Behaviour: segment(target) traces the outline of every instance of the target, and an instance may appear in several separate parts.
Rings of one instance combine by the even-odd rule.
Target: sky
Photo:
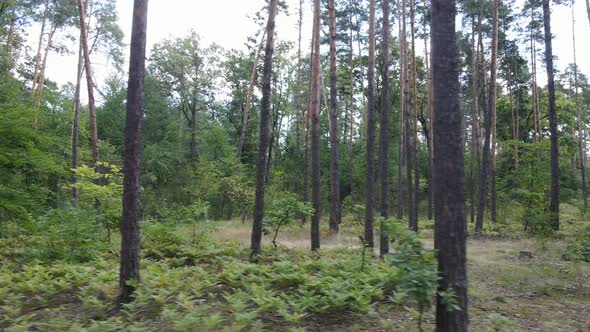
[[[150,0],[148,13],[148,57],[152,46],[163,39],[184,36],[193,29],[201,36],[206,44],[214,42],[227,49],[245,49],[244,44],[249,36],[255,35],[259,29],[250,17],[262,8],[265,0]],[[570,7],[554,6],[552,16],[552,27],[555,38],[553,42],[554,55],[557,55],[556,68],[562,70],[573,61],[572,44],[572,24]],[[582,73],[590,76],[590,25],[587,18],[584,1],[577,0],[574,11],[576,20],[577,60]],[[63,56],[53,53],[48,58],[47,77],[61,84],[74,81],[76,74],[76,55]],[[289,16],[282,12],[278,17],[276,31],[279,39],[297,42],[298,0],[286,0],[289,6]],[[124,43],[129,46],[130,38],[133,0],[116,0],[120,26],[125,35]],[[100,84],[114,71],[105,60],[97,57],[92,62],[95,79]],[[311,23],[312,7],[309,0],[304,0],[304,16],[303,45],[309,45],[311,33]],[[34,50],[39,27],[31,27],[29,34],[29,44]],[[504,0],[520,3],[522,0]],[[541,74],[540,83],[546,82]],[[539,73],[544,73],[544,68],[539,68]],[[128,58],[128,49],[124,55]],[[304,52],[310,47],[303,47]],[[398,29],[394,25],[393,32]],[[71,48],[77,50],[77,46]]]

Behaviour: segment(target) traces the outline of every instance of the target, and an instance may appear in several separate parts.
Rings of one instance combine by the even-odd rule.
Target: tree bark
[[[494,224],[497,218],[496,197],[496,93],[497,89],[496,85],[497,77],[497,65],[498,43],[498,13],[500,2],[499,0],[493,0],[492,35],[492,43],[491,66],[489,102],[489,111],[491,114],[491,122],[492,126],[491,133],[491,147],[490,182],[490,204],[491,220]]]
[[[296,160],[297,170],[301,169],[301,164],[302,160],[301,155],[301,127],[303,115],[302,102],[302,64],[301,49],[302,31],[303,9],[303,0],[299,0],[298,38],[297,66],[297,90],[295,98],[296,98],[296,108],[297,106],[296,115]],[[297,185],[297,192],[299,192],[299,187],[300,183],[298,180]]]
[[[559,199],[560,193],[559,152],[557,126],[557,120],[555,100],[555,89],[553,59],[551,26],[550,17],[550,0],[543,0],[543,15],[545,46],[545,54],[548,83],[549,112],[548,114],[550,130],[551,154],[551,181],[550,204],[549,210],[550,212],[550,224],[553,229],[558,230],[560,226],[559,221]]]
[[[314,0],[314,9],[313,26],[314,42],[313,47],[312,70],[311,119],[311,156],[312,162],[311,166],[312,170],[312,205],[314,209],[314,213],[311,218],[311,247],[312,251],[317,251],[320,247],[320,236],[319,227],[321,215],[320,192],[320,124],[319,120],[320,112],[320,23],[320,0]]]
[[[261,109],[260,120],[259,148],[258,153],[258,161],[256,169],[256,181],[254,215],[253,220],[251,242],[251,253],[250,258],[254,259],[261,253],[262,225],[264,214],[264,202],[267,155],[269,140],[269,125],[271,90],[272,65],[274,46],[274,39],[275,19],[278,0],[271,0],[268,8],[269,14],[266,30],[267,37],[266,41],[263,72]]]
[[[405,145],[406,174],[407,182],[406,184],[407,188],[408,203],[409,229],[417,231],[417,222],[415,213],[416,211],[414,203],[414,187],[412,169],[414,165],[413,160],[413,154],[414,150],[413,146],[412,137],[410,106],[409,76],[409,69],[407,56],[408,50],[407,44],[406,13],[406,0],[402,0],[402,34],[401,61],[403,65],[402,75],[403,85],[404,121],[404,127],[405,137],[404,141]]]
[[[429,67],[431,60],[428,53],[428,46],[431,46],[428,42],[428,37],[425,40],[425,58],[426,68],[428,75],[428,99],[427,103],[429,119],[428,126],[429,124],[428,137],[429,158],[428,175],[428,219],[431,220],[433,219],[433,210],[434,192],[433,185],[434,187],[433,173],[434,163],[433,156],[434,158],[433,149],[433,126],[434,122],[432,110],[433,110],[432,95],[432,71],[431,66]]]
[[[419,181],[420,177],[419,158],[418,122],[418,99],[416,59],[415,30],[415,0],[410,0],[410,14],[411,36],[412,49],[411,53],[412,59],[412,85],[413,93],[412,91],[413,98],[412,105],[414,117],[413,120],[413,131],[414,153],[413,163],[414,171],[414,191],[413,189],[414,197],[414,231],[418,232],[419,224],[418,226],[419,218]]]
[[[456,40],[455,27],[456,8],[454,0],[432,0],[432,55],[434,114],[434,153],[435,165],[434,170],[435,188],[435,246],[438,258],[439,283],[438,292],[452,290],[460,310],[453,310],[441,295],[437,295],[436,318],[436,330],[442,332],[455,332],[468,331],[468,312],[466,254],[466,223],[465,200],[464,157],[462,129],[462,117],[459,98],[459,53]]]
[[[312,75],[313,69],[311,64],[313,61],[314,49],[313,45],[315,45],[315,34],[312,33],[311,48],[309,71],[309,79],[308,92],[307,109],[305,117],[305,129],[306,127],[305,136],[304,163],[304,177],[303,200],[305,202],[309,202],[309,181],[310,177],[309,173],[310,165],[310,141],[311,131],[312,97]],[[302,224],[306,223],[306,218],[305,215],[302,219]]]
[[[400,60],[399,65],[400,69],[399,82],[400,88],[398,120],[399,135],[398,156],[398,165],[397,174],[398,178],[397,185],[397,211],[396,216],[400,221],[403,217],[403,206],[404,202],[403,195],[403,168],[405,161],[405,129],[404,125],[405,111],[405,99],[404,76],[405,66],[403,59],[404,49],[401,12],[398,10],[398,23],[400,51]],[[400,8],[400,0],[397,0],[397,7]]]
[[[89,118],[91,141],[93,163],[96,168],[99,159],[99,155],[97,141],[97,130],[96,117],[94,93],[94,86],[91,74],[91,67],[88,44],[87,40],[88,36],[85,21],[85,12],[83,2],[83,0],[78,0],[78,8],[81,34],[81,38],[83,49],[86,78],[87,84],[88,98]],[[135,2],[135,7],[139,6],[138,10],[143,10],[143,6],[147,7],[147,3],[144,4]]]
[[[39,75],[39,81],[37,85],[37,88],[35,92],[34,102],[35,114],[35,125],[37,125],[38,117],[45,84],[45,74],[47,65],[47,61],[48,57],[52,44],[53,37],[57,28],[56,25],[52,26],[48,35],[46,47],[44,53],[43,59]]]
[[[74,113],[72,133],[72,159],[71,161],[72,169],[76,169],[78,166],[78,158],[79,136],[79,119],[80,103],[81,83],[83,67],[83,47],[80,39],[79,44],[78,61],[77,70],[76,83],[74,99]],[[77,182],[77,178],[74,173],[72,176],[72,195],[74,207],[78,205],[79,193],[77,188],[75,186]]]
[[[390,37],[389,10],[389,1],[382,1],[382,7],[383,19],[381,57],[381,80],[382,82],[380,110],[379,161],[380,197],[380,256],[383,256],[389,252],[389,238],[386,223],[389,216],[389,136],[390,138],[389,125],[390,98],[389,89],[389,41]]]
[[[142,140],[142,131],[144,108],[144,87],[148,0],[134,0],[130,53],[129,78],[127,96],[127,106],[125,130],[125,150],[122,221],[120,225],[121,237],[120,280],[120,290],[119,303],[126,303],[131,302],[135,286],[128,283],[131,281],[140,282],[140,232],[141,208],[141,185],[140,180],[141,170]],[[81,0],[79,0],[79,10],[83,13]],[[85,26],[82,15],[80,22],[82,22],[81,26]],[[87,63],[86,72],[89,76],[89,67]]]
[[[374,157],[375,123],[375,0],[370,0],[369,5],[369,45],[368,68],[368,92],[367,128],[366,163],[366,203],[364,236],[366,244],[370,249],[374,248],[374,233],[373,229],[374,213],[374,172],[375,162]]]
[[[580,102],[579,91],[578,68],[577,64],[576,43],[575,24],[576,26],[574,6],[575,2],[574,0],[572,3],[572,42],[574,65],[574,83],[575,87],[574,90],[577,116],[578,120],[578,142],[580,165],[582,184],[582,193],[584,204],[583,214],[586,213],[588,206],[588,196],[586,178],[586,161],[585,128],[584,128],[586,119],[582,112]]]
[[[243,147],[249,119],[249,115],[251,108],[251,100],[253,95],[255,83],[257,78],[257,68],[260,57],[261,51],[263,47],[266,34],[266,29],[262,35],[261,40],[256,52],[255,57],[253,64],[249,86],[248,91],[246,98],[246,102],[245,109],[243,113],[243,117],[242,126],[240,133],[240,137],[237,152],[237,159],[240,159],[243,151]]]
[[[472,36],[472,133],[471,137],[472,141],[471,150],[471,159],[470,177],[471,181],[470,196],[470,213],[471,223],[475,223],[475,199],[476,181],[475,174],[477,164],[479,170],[479,137],[478,133],[479,131],[478,102],[479,98],[478,89],[478,76],[479,76],[477,67],[479,51],[476,41],[475,24],[475,20],[474,18]]]
[[[42,21],[41,30],[39,35],[37,51],[35,58],[34,77],[32,83],[31,92],[34,97],[36,90],[36,84],[38,83],[39,69],[41,58],[41,54],[43,42],[43,38],[45,33],[45,28],[49,10],[49,0],[45,0],[45,8]]]
[[[330,219],[329,223],[330,229],[333,233],[337,233],[341,218],[340,203],[339,153],[338,130],[337,88],[336,47],[336,33],[335,0],[328,0],[329,23],[330,45],[330,111],[329,115],[330,119],[330,145],[331,149],[330,174]]]
[[[492,119],[490,110],[487,106],[488,102],[486,94],[486,82],[485,59],[481,34],[482,30],[481,19],[483,16],[483,7],[484,1],[480,4],[482,5],[479,20],[479,36],[478,41],[481,54],[480,60],[481,88],[482,86],[481,92],[483,96],[481,105],[484,112],[484,144],[482,148],[482,155],[479,176],[479,181],[478,208],[475,229],[475,234],[482,234],[483,228],[485,210],[488,194],[488,180],[490,165],[490,152]]]
[[[348,150],[349,176],[350,188],[351,206],[355,206],[354,183],[354,170],[353,163],[354,159],[353,154],[353,137],[355,121],[354,118],[354,102],[355,100],[354,95],[355,91],[354,87],[355,83],[354,74],[354,60],[352,18],[352,11],[349,11],[349,24],[350,28],[349,35],[349,43],[350,53],[349,57],[350,75],[350,115],[349,122],[350,120],[349,129]],[[352,9],[352,1],[349,2]]]

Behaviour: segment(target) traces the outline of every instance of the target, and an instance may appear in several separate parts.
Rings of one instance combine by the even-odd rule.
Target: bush
[[[29,261],[36,259],[46,262],[60,260],[79,263],[91,261],[98,257],[100,253],[106,249],[108,245],[100,227],[94,222],[91,211],[70,207],[50,210],[44,215],[35,220],[20,224],[18,230],[12,234],[13,238],[20,239],[17,243],[19,250],[15,249],[13,259]]]
[[[587,227],[585,231],[578,236],[577,238],[570,242],[563,256],[565,260],[590,262],[590,227]]]

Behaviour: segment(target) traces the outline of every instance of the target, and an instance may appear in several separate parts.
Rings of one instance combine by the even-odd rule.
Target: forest
[[[138,0],[0,0],[0,331],[590,331],[590,219],[588,215],[587,136],[590,120],[590,65],[586,48],[590,18],[590,0],[275,0],[245,1],[250,11],[242,14],[254,24],[240,48],[228,48],[186,23],[185,33],[155,40],[151,36],[165,27],[150,23],[158,1]],[[208,1],[182,0],[175,10],[207,11]],[[217,17],[220,34],[246,28],[223,20],[223,13],[206,12]],[[67,81],[52,77],[66,67],[76,71]],[[58,67],[53,57],[74,59]],[[286,31],[283,22],[297,22]],[[123,6],[133,9],[121,16]]]

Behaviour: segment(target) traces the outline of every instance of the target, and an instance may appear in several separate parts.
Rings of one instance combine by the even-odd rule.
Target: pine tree
[[[271,0],[268,7],[268,20],[266,28],[266,39],[262,85],[262,98],[261,103],[260,126],[258,157],[258,161],[256,169],[256,178],[255,199],[254,214],[252,227],[251,246],[251,251],[250,258],[254,259],[261,253],[262,223],[264,216],[264,201],[266,177],[267,154],[269,142],[269,125],[271,90],[271,82],[274,45],[274,39],[275,19],[278,0]]]
[[[368,83],[367,98],[368,104],[367,119],[366,154],[366,200],[364,238],[366,243],[369,248],[374,248],[374,236],[373,232],[374,212],[374,163],[375,117],[375,0],[370,0],[369,9],[369,46],[368,69]]]
[[[140,181],[142,152],[142,132],[144,108],[144,88],[147,20],[148,0],[134,0],[130,53],[129,77],[127,95],[127,107],[125,127],[125,149],[123,199],[123,207],[122,220],[120,225],[121,237],[120,280],[120,290],[119,303],[127,303],[131,301],[135,287],[130,281],[140,281],[140,230],[141,208],[141,185]],[[87,75],[90,70],[87,65]]]
[[[439,281],[436,314],[436,330],[443,332],[455,332],[468,331],[467,279],[466,268],[466,235],[464,160],[462,129],[462,117],[459,98],[459,56],[455,28],[456,9],[454,0],[432,0],[432,55],[434,134],[434,157],[436,161],[434,168],[435,192],[435,248],[438,252]],[[453,292],[460,310],[450,309],[448,301],[439,294],[450,290]]]

